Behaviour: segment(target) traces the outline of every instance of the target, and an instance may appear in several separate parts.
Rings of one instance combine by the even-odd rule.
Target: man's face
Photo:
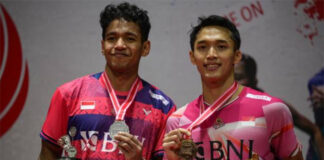
[[[314,108],[323,108],[324,106],[324,86],[322,85],[320,86],[313,86],[313,90],[311,95],[310,98],[311,101]]]
[[[109,69],[119,72],[137,72],[141,56],[145,56],[148,55],[150,48],[150,42],[148,41],[142,43],[141,36],[140,28],[136,23],[127,21],[123,19],[114,19],[109,25],[106,30],[105,37],[102,41],[102,52],[106,59],[107,65]]]
[[[197,68],[200,73],[203,80],[211,79],[212,80],[225,80],[231,76],[233,76],[234,68],[234,64],[238,63],[241,59],[241,55],[240,51],[234,51],[234,41],[230,37],[230,31],[225,28],[217,26],[208,26],[201,29],[197,35],[196,40],[194,44],[194,51],[191,51],[190,54],[191,62],[198,67]]]

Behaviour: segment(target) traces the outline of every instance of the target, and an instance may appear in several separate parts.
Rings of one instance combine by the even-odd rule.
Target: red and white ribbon
[[[231,86],[231,87],[226,90],[213,104],[204,111],[200,115],[187,129],[191,132],[192,130],[198,126],[207,119],[215,112],[224,105],[225,101],[226,102],[231,98],[238,88],[238,83],[235,81]],[[201,97],[201,100],[200,109],[204,106],[203,97]]]
[[[138,77],[136,79],[131,88],[125,101],[120,105],[118,101],[117,97],[106,72],[104,72],[104,81],[109,94],[109,96],[116,114],[116,120],[120,120],[118,121],[124,120],[125,115],[127,110],[130,106],[134,100],[138,89],[139,87],[139,83],[140,81]]]

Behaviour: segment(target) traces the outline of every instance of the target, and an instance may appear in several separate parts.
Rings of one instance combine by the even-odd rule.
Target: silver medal
[[[67,154],[67,155],[66,159],[75,158],[75,157],[77,153],[76,147],[72,146],[71,140],[69,136],[70,135],[72,139],[73,142],[73,139],[76,135],[77,131],[76,127],[72,126],[69,130],[69,135],[65,135],[61,137],[58,141],[58,144],[63,148],[63,152],[66,152]]]
[[[67,149],[67,153],[69,158],[75,158],[75,157],[77,153],[77,151],[75,147],[71,146],[69,146],[71,147]]]
[[[116,135],[120,132],[124,132],[129,133],[129,128],[125,122],[126,121],[116,121],[110,126],[109,131],[110,136],[114,141],[115,139],[114,140],[115,135]]]
[[[77,131],[76,127],[72,126],[69,130],[69,134],[72,138],[75,137],[75,136],[77,132]]]

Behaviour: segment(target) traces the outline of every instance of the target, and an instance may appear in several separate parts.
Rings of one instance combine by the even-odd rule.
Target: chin
[[[211,82],[216,82],[221,80],[221,77],[218,76],[206,75],[202,77],[204,80]]]
[[[112,65],[108,67],[110,68],[108,69],[110,69],[114,71],[120,72],[127,71],[127,66],[121,65]]]

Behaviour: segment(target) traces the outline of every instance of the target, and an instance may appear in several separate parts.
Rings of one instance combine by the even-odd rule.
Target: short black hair
[[[100,24],[102,28],[102,36],[103,40],[105,37],[105,33],[107,28],[112,21],[116,19],[123,19],[130,22],[133,22],[139,26],[141,34],[142,39],[142,43],[143,42],[148,40],[149,33],[151,26],[148,15],[147,16],[147,11],[139,8],[136,5],[132,4],[127,3],[129,2],[124,2],[117,5],[111,4],[107,5],[101,13],[100,16]]]
[[[236,27],[231,21],[226,18],[216,15],[211,15],[207,17],[205,17],[203,16],[198,18],[198,24],[197,26],[193,26],[190,35],[190,45],[192,52],[194,49],[194,44],[197,37],[196,37],[200,30],[201,30],[205,27],[210,26],[218,26],[226,28],[231,32],[231,38],[234,42],[234,51],[239,50],[241,42],[240,36],[239,32]]]

